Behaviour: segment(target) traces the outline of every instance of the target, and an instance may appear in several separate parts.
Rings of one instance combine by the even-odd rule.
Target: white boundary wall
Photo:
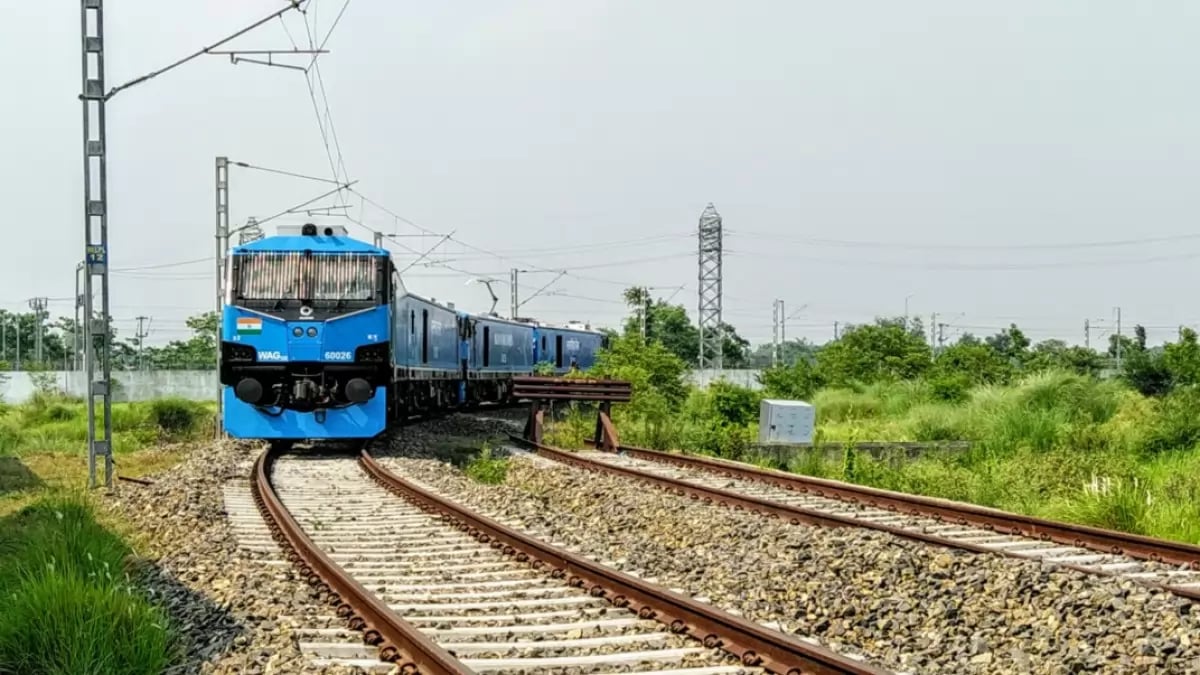
[[[113,374],[116,384],[114,401],[137,401],[168,397],[178,397],[191,400],[214,400],[218,378],[214,371],[167,370],[163,371],[120,371]],[[44,380],[57,390],[82,399],[86,394],[86,375],[81,372],[49,371],[42,373],[32,373],[25,371],[0,372],[0,400],[12,404],[21,403],[29,399],[37,389],[39,380]],[[718,379],[754,389],[762,389],[756,379],[758,370],[689,371],[689,382],[701,386],[706,386]]]

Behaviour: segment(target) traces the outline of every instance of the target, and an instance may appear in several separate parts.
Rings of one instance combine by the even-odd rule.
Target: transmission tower
[[[723,342],[720,328],[722,316],[722,218],[710,202],[701,214],[698,231],[698,243],[699,349],[699,367],[721,369],[723,361]]]

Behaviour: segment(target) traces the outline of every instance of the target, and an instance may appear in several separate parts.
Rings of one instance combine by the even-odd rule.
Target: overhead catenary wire
[[[861,240],[847,240],[813,237],[799,237],[734,229],[727,229],[726,234],[739,237],[774,240],[813,246],[845,247],[852,248],[874,248],[916,251],[923,250],[991,251],[1004,250],[1057,250],[1122,247],[1140,245],[1175,242],[1200,239],[1200,233],[1187,233],[1115,240],[1082,242],[1000,244],[961,244],[941,242],[893,242]]]

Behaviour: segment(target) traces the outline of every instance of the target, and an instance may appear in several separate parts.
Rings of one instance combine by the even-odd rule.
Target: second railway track
[[[668,489],[720,501],[790,519],[823,525],[866,527],[925,542],[983,553],[992,553],[1038,560],[1088,573],[1112,576],[1166,589],[1178,595],[1195,600],[1200,599],[1200,547],[1064,523],[1057,523],[980,507],[759,469],[747,465],[623,446],[619,453],[592,451],[573,453],[542,446],[539,452],[550,458],[586,468],[610,470],[653,482]]]
[[[424,492],[424,488],[387,474],[365,452],[361,458],[304,454],[281,455],[277,450],[259,460],[258,475],[263,503],[274,502],[275,520],[291,520],[290,546],[313,548],[294,557],[318,585],[337,595],[338,612],[377,646],[316,642],[301,645],[308,651],[330,654],[343,663],[377,671],[393,667],[377,654],[401,664],[412,661],[418,672],[494,672],[553,673],[645,672],[697,675],[770,671],[781,673],[873,673],[882,671],[724,613],[521,535]]]

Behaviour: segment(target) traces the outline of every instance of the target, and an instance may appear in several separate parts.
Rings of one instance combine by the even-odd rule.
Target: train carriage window
[[[547,336],[543,335],[541,339],[541,349],[543,353],[544,353],[547,348]]]
[[[561,368],[563,365],[563,345],[562,334],[556,335],[555,346],[556,355],[555,356],[555,364],[556,368]]]
[[[410,310],[410,335],[415,335],[415,310]]]
[[[428,363],[429,353],[429,319],[428,310],[422,310],[422,332],[423,336],[422,341],[422,363]]]
[[[490,363],[490,327],[486,326],[485,325],[483,333],[483,367],[488,367]]]

